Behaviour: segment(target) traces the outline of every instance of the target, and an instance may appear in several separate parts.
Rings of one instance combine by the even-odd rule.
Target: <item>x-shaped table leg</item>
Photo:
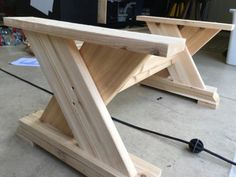
[[[164,72],[158,73],[151,77],[143,81],[142,84],[174,93],[188,97],[198,100],[198,103],[201,103],[210,107],[216,108],[219,103],[219,97],[217,93],[217,89],[212,87],[206,86],[203,81],[199,72],[193,60],[192,56],[199,50],[212,38],[221,30],[216,29],[212,29],[193,27],[184,26],[180,26],[173,24],[166,24],[150,22],[146,22],[151,33],[154,34],[169,36],[182,38],[186,38],[186,49],[172,58],[172,65]]]

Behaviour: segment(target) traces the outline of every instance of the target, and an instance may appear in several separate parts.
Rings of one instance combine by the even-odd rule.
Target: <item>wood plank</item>
[[[31,17],[5,17],[4,20],[4,24],[8,26],[18,27],[24,30],[36,32],[45,34],[55,36],[92,43],[110,46],[111,47],[142,53],[151,54],[161,56],[171,56],[183,50],[185,46],[185,40],[183,39],[167,37],[142,33],[125,31],[92,26],[72,23],[53,20]]]
[[[17,129],[17,134],[26,138],[32,141],[54,155],[69,165],[81,172],[85,175],[89,177],[129,177],[120,173],[116,170],[98,160],[92,156],[88,154],[79,148],[78,147],[73,139],[68,137],[43,123],[39,119],[42,114],[42,111],[40,111],[23,118],[20,121],[20,126],[18,130]],[[134,163],[138,173],[135,177],[143,177],[144,174],[147,177],[161,177],[161,170],[147,162],[144,161],[134,155],[130,154],[131,158]]]
[[[167,58],[131,52],[118,49],[114,49],[104,46],[86,43],[85,43],[80,50],[80,52],[96,85],[105,103],[108,104],[118,93],[131,86],[136,84],[150,76],[167,67],[171,65],[171,58]]]
[[[174,55],[173,64],[168,69],[169,72],[173,80],[180,83],[188,85],[194,87],[196,87],[204,89],[205,85],[196,66],[188,49],[186,47],[184,51],[179,53],[175,56]],[[171,36],[182,38],[182,36],[178,28],[179,27],[175,25],[165,24],[159,24],[148,22],[147,24],[151,32],[151,33],[155,34]]]
[[[142,55],[135,53],[131,53],[127,51],[120,50],[110,49],[106,47],[92,44],[85,44],[82,48],[81,53],[92,77],[105,103],[108,104],[114,96],[120,92],[152,75],[165,68],[171,65],[171,59],[162,58],[156,56]],[[64,134],[72,136],[72,132],[66,122],[63,114],[55,98],[53,97],[50,102],[45,111],[42,117],[42,121],[51,125],[59,130],[61,130]]]
[[[107,2],[108,4],[107,0],[98,0],[98,18],[97,22],[102,24],[106,24],[107,22]]]
[[[141,66],[143,67],[139,67],[139,69],[134,73],[132,77],[129,78],[129,79],[122,88],[121,90],[120,88],[120,92],[138,83],[160,71],[171,66],[172,64],[172,59],[170,58],[163,58],[159,57],[159,60],[157,56],[152,56]]]
[[[43,113],[40,119],[40,121],[46,124],[48,124],[55,128],[65,135],[72,138],[74,137],[72,132],[64,116],[63,112],[62,112],[60,107],[57,102],[55,96],[52,96],[51,101],[50,99],[49,103]]]
[[[26,34],[33,48],[33,50],[40,63],[43,70],[51,86],[53,92],[72,131],[78,145],[81,149],[94,156],[94,157],[116,169],[125,175],[129,176],[133,176],[137,173],[121,139],[101,97],[79,52],[74,42],[74,41],[67,40],[62,38],[52,37],[27,31]]]
[[[221,23],[213,22],[202,21],[192,20],[181,19],[171,18],[160,17],[144,16],[137,16],[136,20],[137,19],[139,21],[152,22],[156,23],[169,24],[176,25],[187,26],[203,28],[216,29],[231,31],[234,29],[234,25],[232,24]]]
[[[194,99],[200,101],[198,102],[203,104],[203,103],[209,107],[214,108],[218,107],[219,103],[219,96],[217,93],[217,89],[213,87],[208,86],[204,89],[193,87],[186,85],[174,82],[173,81],[168,79],[164,79],[161,77],[157,75],[155,75],[147,79],[142,82],[143,85],[155,88],[180,95]]]
[[[73,134],[69,126],[61,109],[55,97],[56,96],[52,96],[52,97],[49,103],[46,108],[43,112],[42,117],[41,115],[40,121],[45,124],[47,124],[55,128],[56,130],[69,137],[74,138]]]
[[[186,42],[190,40],[190,39],[201,29],[197,27],[183,26],[185,27],[181,28],[181,31],[180,29],[182,37],[186,39],[187,41]]]
[[[200,28],[199,27],[197,31],[193,30],[191,30],[185,29],[189,27],[184,27],[181,31],[181,33],[183,38],[187,37],[187,41],[186,44],[190,53],[192,56],[198,51],[208,42],[222,30],[218,29],[214,29]],[[190,28],[192,28],[191,26]]]
[[[125,80],[126,82],[121,81],[124,83],[122,87],[116,87],[120,89],[115,90],[115,95],[130,87],[151,76],[169,66],[172,64],[172,61],[164,58],[159,58],[158,60],[156,56],[151,56],[149,57],[147,62],[146,60],[143,65],[132,75]],[[73,137],[72,133],[56,100],[54,96],[53,96],[45,110],[43,115],[41,119],[42,121],[51,125],[65,134],[69,136]],[[103,68],[98,68],[92,72],[91,73],[92,76],[97,83],[96,84],[100,93],[102,96],[106,105],[110,102],[111,99],[106,99],[107,93],[102,90],[107,90],[108,87],[109,89],[109,83],[113,81],[111,80],[116,80],[116,76],[117,72],[113,68],[118,65],[117,64],[112,67],[111,66],[111,71],[107,72],[107,75],[112,77],[107,79],[105,78],[107,77],[101,77],[101,81],[96,76],[101,74],[102,72],[103,74]],[[123,72],[127,72],[122,70],[128,66],[123,67],[119,67],[122,73],[117,75],[117,79],[121,79],[123,75]],[[92,67],[88,65],[88,69],[92,70]],[[109,73],[114,70],[114,73]],[[102,64],[105,62],[98,62]],[[113,88],[110,89],[114,89],[114,85]],[[109,93],[113,93],[111,92],[109,91]],[[99,72],[94,72],[97,71]]]
[[[124,85],[137,70],[144,65],[151,56],[149,55],[137,53],[132,52],[119,49],[115,49],[104,46],[89,43],[85,43],[80,50],[81,56],[82,56],[87,67],[98,89],[98,90],[102,97],[106,105],[119,93],[121,89]],[[159,58],[154,58],[158,62]]]

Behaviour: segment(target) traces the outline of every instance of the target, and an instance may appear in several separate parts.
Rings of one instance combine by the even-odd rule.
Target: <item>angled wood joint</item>
[[[23,136],[42,147],[57,157],[89,177],[159,177],[161,174],[160,169],[128,153],[106,107],[106,106],[119,92],[153,75],[159,71],[171,65],[171,60],[167,57],[171,57],[185,49],[185,40],[177,38],[130,32],[50,20],[30,17],[9,17],[4,19],[5,25],[17,27],[23,29],[29,41],[54,94],[45,111],[38,112],[21,119],[18,134]],[[78,50],[75,40],[79,41],[83,41]]]
[[[213,89],[212,87],[206,86],[193,60],[192,56],[198,51],[210,40],[222,30],[233,30],[234,26],[230,24],[219,23],[188,20],[169,18],[156,17],[144,16],[138,16],[137,19],[138,20],[146,22],[149,29],[152,34],[176,37],[186,39],[186,46],[185,50],[179,53],[172,58],[172,64],[166,69],[169,74],[165,77],[163,77],[158,73],[142,82],[142,84],[152,87],[170,92],[181,95],[198,100],[198,103],[202,104],[209,107],[216,108],[219,104],[219,98],[216,87]]]

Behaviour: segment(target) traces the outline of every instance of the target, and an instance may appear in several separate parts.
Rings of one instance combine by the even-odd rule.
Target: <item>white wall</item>
[[[236,0],[211,0],[211,4],[209,12],[209,21],[221,22],[230,23],[232,22],[232,14],[228,12],[230,8],[235,8],[236,10]]]

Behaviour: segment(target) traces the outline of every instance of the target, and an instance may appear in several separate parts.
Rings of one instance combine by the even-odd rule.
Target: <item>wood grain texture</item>
[[[136,71],[127,81],[124,86],[120,89],[120,92],[138,83],[139,83],[145,79],[161,71],[166,68],[170,67],[172,64],[172,59],[170,58],[166,58],[154,56],[150,56]]]
[[[188,41],[194,36],[192,35],[194,35],[201,29],[198,27],[194,27],[184,26],[180,29],[182,37],[186,39],[186,44],[187,42]]]
[[[118,93],[131,86],[140,82],[141,81],[163,69],[171,65],[171,59],[169,59],[162,57],[131,52],[119,49],[115,49],[104,46],[93,44],[88,43],[84,43],[81,49],[80,47],[80,52],[89,71],[97,87],[99,92],[102,97],[105,104],[108,104]]]
[[[167,37],[155,35],[119,30],[105,28],[86,25],[72,23],[53,20],[31,17],[5,17],[4,20],[4,24],[8,26],[12,26],[20,28],[25,30],[30,31],[46,34],[48,35],[61,37],[76,40],[82,41],[95,44],[106,45],[110,47],[119,48],[126,50],[142,53],[151,54],[159,56],[171,56],[183,50],[185,46],[185,40],[183,39]]]
[[[141,21],[156,23],[168,24],[177,25],[186,26],[195,27],[204,28],[213,29],[217,29],[231,31],[234,29],[234,25],[232,24],[219,23],[213,22],[200,21],[194,20],[179,19],[173,18],[156,17],[148,16],[137,16],[136,20]]]
[[[121,173],[128,176],[134,176],[137,172],[114,125],[103,101],[77,48],[74,42],[66,39],[39,34],[31,32],[26,32],[28,39],[32,45],[35,54],[39,61],[47,79],[48,79],[50,85],[71,129],[78,145],[81,149],[92,155],[96,158],[116,169]]]
[[[218,107],[220,99],[216,88],[208,86],[204,89],[194,87],[187,85],[182,84],[174,82],[173,80],[163,78],[157,75],[155,75],[147,79],[142,82],[143,85],[155,88],[173,93],[197,100],[198,100],[199,103],[204,104],[209,107],[214,108],[214,109]]]
[[[151,56],[149,55],[132,52],[120,49],[115,49],[105,46],[98,45],[87,43],[85,43],[80,50],[81,56],[82,56],[87,67],[102,97],[106,105],[119,93],[121,89],[124,85],[134,74]],[[159,58],[156,58],[157,62]]]
[[[83,47],[81,48],[80,52],[89,71],[92,77],[103,100],[106,105],[120,92],[135,84],[136,84],[145,79],[171,65],[171,59],[168,59],[151,55],[144,55],[127,51],[109,48],[109,47],[99,45],[84,43]],[[71,135],[73,134],[70,129],[66,122],[63,114],[54,96],[50,102],[45,111],[42,117],[42,121],[51,125],[62,132],[67,135]]]
[[[56,96],[52,96],[52,97],[42,115],[40,119],[40,121],[53,127],[65,135],[69,137],[73,138],[74,136],[66,120],[62,111],[61,110],[60,106],[59,106],[55,97]]]
[[[121,173],[115,169],[88,154],[79,148],[78,147],[73,139],[64,135],[53,128],[44,123],[42,123],[39,119],[43,111],[39,111],[32,114],[20,120],[20,126],[17,131],[17,134],[22,137],[26,138],[40,146],[58,158],[79,171],[85,175],[89,177],[130,177]],[[144,174],[147,177],[161,177],[161,170],[147,162],[131,154],[129,154],[138,172],[139,173],[133,177],[143,177]]]
[[[175,56],[174,55],[173,64],[168,69],[169,72],[174,81],[184,84],[194,87],[197,87],[203,89],[205,88],[205,85],[196,66],[190,53],[187,47],[186,47],[184,51],[179,53]],[[174,25],[166,24],[158,24],[150,22],[147,22],[147,24],[151,33],[156,34],[167,36],[173,36],[177,37],[182,38],[182,36],[179,30],[178,26]]]
[[[189,20],[173,19],[157,17],[151,17],[141,16],[136,19],[146,22],[149,29],[153,34],[164,35],[175,37],[184,38],[186,39],[186,49],[174,56],[172,61],[172,65],[168,67],[168,73],[166,69],[161,73],[156,74],[147,79],[142,82],[143,85],[145,85],[164,90],[177,94],[198,100],[198,103],[212,108],[216,108],[219,104],[219,96],[216,89],[205,85],[202,79],[192,58],[193,55],[198,51],[211,39],[222,30],[232,30],[234,27],[234,25],[208,22],[204,22]],[[161,76],[163,72],[165,75]]]
[[[120,92],[135,84],[136,84],[145,79],[171,65],[171,59],[164,58],[150,55],[141,55],[137,53],[132,53],[127,51],[114,49],[103,46],[85,43],[81,49],[80,52],[89,71],[105,104],[108,104],[112,99],[115,96]],[[50,102],[45,111],[42,117],[42,121],[51,125],[62,132],[67,135],[71,135],[73,134],[70,129],[66,122],[63,114],[54,96]]]
[[[195,30],[192,29],[192,27],[183,27],[181,31],[181,33],[182,37],[187,39],[186,44],[189,51],[192,56],[196,53],[208,42],[222,30],[220,29],[215,29],[199,28],[195,28]]]

